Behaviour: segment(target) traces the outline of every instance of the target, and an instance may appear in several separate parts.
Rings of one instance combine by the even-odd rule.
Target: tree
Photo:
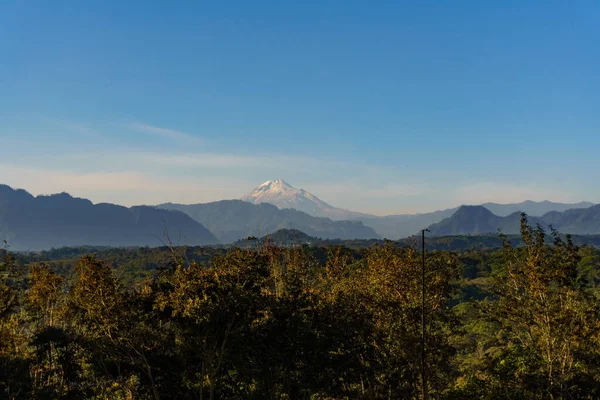
[[[235,360],[243,360],[246,353],[246,346],[252,342],[248,340],[248,332],[254,321],[261,318],[260,311],[263,304],[263,289],[268,272],[266,256],[260,254],[237,250],[227,255],[215,258],[209,268],[193,263],[187,268],[179,266],[167,276],[167,280],[162,287],[157,287],[156,307],[164,313],[165,321],[173,324],[183,364],[184,384],[202,399],[207,395],[211,399],[224,396],[227,390],[235,392],[240,388],[235,384],[238,371],[231,367]]]
[[[368,313],[373,316],[374,330],[367,342],[373,348],[365,347],[363,378],[363,384],[366,388],[365,396],[372,398],[400,398],[416,396],[420,389],[421,281],[421,259],[418,251],[413,248],[400,248],[389,242],[367,252],[364,267],[356,272],[354,281],[358,291],[357,302],[365,307]],[[450,360],[453,350],[449,342],[449,336],[453,329],[453,317],[448,304],[452,290],[451,282],[459,276],[456,260],[450,253],[433,252],[427,257],[425,310],[427,317],[427,327],[426,338],[428,380],[431,387],[432,396],[440,392],[449,380]]]
[[[495,297],[490,301],[481,302],[481,317],[494,325],[496,333],[494,342],[485,355],[484,367],[477,373],[467,379],[462,393],[469,393],[470,398],[486,398],[492,394],[497,398],[558,398],[562,399],[595,398],[600,395],[600,310],[597,302],[587,290],[588,284],[578,272],[579,258],[578,250],[568,237],[564,241],[556,231],[551,231],[553,242],[551,246],[546,245],[546,233],[542,227],[534,228],[528,225],[527,217],[523,213],[521,221],[521,234],[524,244],[523,248],[514,248],[505,243],[505,268],[496,275],[493,291]]]

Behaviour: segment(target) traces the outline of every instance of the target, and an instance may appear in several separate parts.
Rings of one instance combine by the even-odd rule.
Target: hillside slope
[[[499,230],[507,234],[514,234],[519,233],[520,225],[520,213],[516,212],[504,217],[496,215],[483,206],[461,206],[452,216],[428,227],[432,236],[463,235],[493,233]],[[549,212],[539,217],[528,217],[531,225],[539,224],[545,228],[552,227],[561,233],[566,234],[591,235],[600,234],[600,205],[596,205],[586,208],[570,209],[562,212],[554,211]]]
[[[53,247],[91,245],[96,246],[160,246],[165,239],[165,230],[173,241],[189,245],[199,245],[214,244],[219,241],[209,230],[183,213],[155,209],[154,207],[140,206],[129,208],[112,204],[103,203],[94,205],[89,200],[73,197],[66,193],[35,197],[23,190],[15,190],[5,185],[0,185],[0,241],[6,240],[11,249],[18,250],[33,250],[48,249]]]
[[[169,203],[156,206],[163,209],[182,211],[211,230],[223,243],[230,243],[249,236],[262,236],[269,233],[273,233],[281,229],[297,229],[311,236],[326,238],[358,239],[379,238],[378,234],[371,228],[358,221],[333,221],[328,218],[315,217],[303,212],[292,209],[280,209],[273,205],[268,203],[253,204],[242,200],[225,200],[216,202],[187,205]]]

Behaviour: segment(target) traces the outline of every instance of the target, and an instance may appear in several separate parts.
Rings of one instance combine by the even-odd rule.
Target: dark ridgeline
[[[381,216],[374,216],[364,215],[353,219],[360,220],[367,226],[371,227],[382,237],[390,239],[400,239],[417,233],[423,228],[439,222],[451,216],[461,208],[457,207],[425,213]],[[547,201],[536,202],[532,201],[525,201],[520,203],[503,204],[493,203],[486,203],[481,205],[489,210],[494,214],[501,217],[505,217],[515,213],[518,215],[523,212],[532,217],[538,217],[553,211],[557,211],[561,212],[572,209],[588,208],[595,204],[587,202],[571,203],[558,203]],[[516,218],[516,226],[513,219],[511,227],[516,229],[515,234],[518,230],[518,218]],[[599,231],[593,233],[600,233],[600,229]]]
[[[173,242],[190,245],[199,245],[214,244],[219,242],[209,230],[183,213],[156,209],[148,206],[126,207],[103,203],[94,205],[89,200],[73,197],[66,193],[35,197],[23,190],[15,190],[5,185],[0,185],[0,240],[6,240],[11,249],[20,250],[34,250],[54,247],[87,245],[98,246],[160,246],[165,239],[165,229]]]
[[[425,227],[441,221],[446,218],[450,217],[460,208],[458,207],[424,213],[379,216],[352,211],[332,206],[306,190],[295,188],[282,179],[276,179],[262,184],[240,199],[254,204],[265,203],[270,203],[281,209],[295,209],[316,217],[327,217],[335,221],[343,220],[360,221],[366,226],[374,229],[380,237],[394,240],[404,238],[415,234]],[[530,216],[537,217],[552,211],[562,212],[569,209],[590,207],[594,204],[589,202],[567,203],[560,203],[548,201],[528,201],[507,204],[487,203],[481,205],[502,218],[515,213],[525,213]],[[206,225],[206,221],[200,212],[198,221]],[[197,210],[187,209],[193,218]],[[516,224],[512,224],[518,231],[519,217],[516,217]],[[308,231],[298,226],[294,226],[298,229]],[[321,235],[330,239],[329,235]],[[279,226],[275,229],[284,228],[283,226]],[[217,228],[208,227],[212,230]]]
[[[481,235],[494,234],[499,230],[506,234],[517,234],[519,230],[520,211],[502,217],[493,213],[487,207],[505,212],[520,208],[540,211],[553,208],[564,209],[568,204],[545,202],[528,202],[506,205],[488,203],[484,206],[466,206],[424,214],[377,217],[363,217],[363,221],[332,220],[328,218],[316,217],[294,209],[280,209],[268,203],[253,204],[239,200],[226,200],[209,203],[187,205],[166,203],[156,207],[138,206],[130,208],[104,203],[94,205],[89,200],[73,197],[65,193],[35,197],[23,190],[15,190],[0,184],[0,240],[6,240],[14,250],[33,250],[54,247],[90,245],[95,246],[158,246],[163,244],[166,229],[172,241],[193,246],[219,243],[226,244],[252,236],[260,237],[284,229],[301,231],[312,237],[328,240],[370,240],[385,238],[398,240],[413,235],[424,226],[429,226],[432,236]],[[588,207],[548,212],[540,216],[530,217],[531,223],[547,227],[552,226],[563,233],[582,235],[600,235],[600,204]]]
[[[480,234],[494,233],[499,230],[507,234],[519,234],[521,213],[515,212],[504,217],[496,215],[483,206],[461,206],[452,216],[430,226],[431,235],[438,236]],[[530,223],[539,224],[547,228],[552,227],[564,234],[593,235],[600,234],[600,205],[595,205],[585,208],[569,209],[563,212],[555,211],[548,212],[538,217],[529,217]]]
[[[326,238],[353,239],[366,239],[379,238],[378,234],[371,228],[358,221],[334,221],[328,218],[316,217],[294,209],[280,209],[273,205],[266,203],[254,204],[240,200],[223,200],[215,202],[187,205],[167,203],[156,206],[165,209],[182,211],[208,228],[222,243],[230,243],[251,236],[262,236],[283,229],[295,229],[303,232],[311,236]]]

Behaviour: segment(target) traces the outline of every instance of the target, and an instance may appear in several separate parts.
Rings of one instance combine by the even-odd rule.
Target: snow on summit
[[[241,199],[256,204],[265,202],[273,204],[281,208],[294,208],[299,203],[305,204],[307,200],[314,202],[311,206],[332,208],[331,206],[302,189],[298,189],[285,182],[282,178],[265,182],[259,186],[250,193]]]
[[[240,199],[254,204],[265,203],[269,203],[274,205],[281,209],[286,209],[291,208],[302,211],[314,216],[323,217],[328,217],[335,220],[356,218],[362,214],[331,206],[314,195],[303,189],[297,189],[282,179],[281,178],[267,181],[257,187],[250,193]]]

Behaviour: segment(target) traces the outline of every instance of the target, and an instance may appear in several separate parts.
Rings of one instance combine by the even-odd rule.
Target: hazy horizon
[[[52,192],[41,192],[39,193],[33,192],[24,187],[7,185],[15,190],[24,190],[35,197],[40,196],[48,196],[57,195],[62,193],[66,193],[76,198],[82,198],[90,201],[94,204],[105,203],[109,203],[128,207],[137,206],[153,206],[170,203],[177,204],[190,204],[188,205],[216,202],[223,200],[242,200],[241,196],[229,198],[222,198],[206,201],[195,201],[180,203],[169,201],[161,201],[153,203],[131,203],[131,204],[108,201],[98,201],[92,198],[88,198],[84,196],[79,196],[64,190]],[[420,211],[390,214],[383,214],[371,213],[358,210],[347,209],[348,211],[361,212],[369,215],[382,216],[380,217],[405,214],[423,214],[457,208],[464,205],[483,205],[487,203],[491,203],[499,205],[509,205],[531,201],[535,203],[540,203],[547,201],[554,203],[576,204],[583,203],[588,203],[597,204],[586,200],[570,202],[563,202],[546,199],[537,201],[535,200],[526,199],[518,202],[507,202],[501,203],[492,201],[476,203],[470,203],[466,202],[460,204],[450,205],[437,209],[433,209],[425,211]],[[316,193],[312,193],[309,189],[297,187],[297,189],[303,189],[312,194],[320,198],[320,200],[327,201],[323,199]],[[343,209],[335,204],[330,204],[331,206]],[[0,182],[0,186],[6,183]],[[110,192],[106,195],[110,198]]]

